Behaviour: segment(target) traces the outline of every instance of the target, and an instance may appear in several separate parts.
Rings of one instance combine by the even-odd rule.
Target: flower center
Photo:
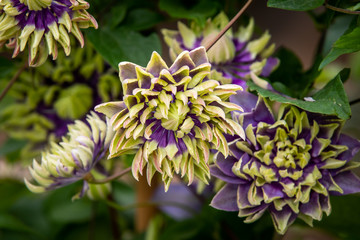
[[[168,111],[166,119],[163,115],[160,119],[161,119],[161,124],[164,128],[168,130],[176,131],[180,128],[179,127],[184,121],[190,109],[187,105],[184,105],[182,101],[178,100],[174,101],[176,102],[171,102],[168,109],[164,109]],[[157,108],[161,111],[161,105]]]

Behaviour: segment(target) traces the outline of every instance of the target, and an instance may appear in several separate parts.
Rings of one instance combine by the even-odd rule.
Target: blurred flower
[[[100,57],[88,43],[85,48],[79,48],[75,49],[70,57],[65,57],[64,53],[60,53],[57,61],[47,61],[40,67],[28,69],[21,74],[19,78],[8,93],[15,100],[3,108],[0,114],[0,129],[14,139],[27,140],[27,145],[21,151],[19,158],[23,160],[28,160],[40,156],[40,152],[44,150],[49,140],[56,141],[60,140],[67,132],[67,125],[74,122],[75,119],[85,119],[85,115],[96,105],[102,102],[121,98],[121,87],[116,72],[108,66],[105,63],[101,56]]]
[[[267,77],[278,64],[278,60],[269,56],[274,52],[275,45],[273,44],[266,48],[271,36],[266,32],[259,38],[255,40],[251,40],[254,28],[254,22],[251,18],[247,27],[240,27],[238,31],[234,33],[229,29],[208,52],[209,61],[217,72],[213,72],[219,79],[224,78],[226,83],[234,83],[246,87],[245,82],[250,76],[250,72]],[[163,29],[162,31],[165,41],[170,49],[170,55],[173,60],[179,54],[185,50],[190,50],[200,46],[204,46],[214,39],[218,34],[226,25],[229,21],[225,13],[221,13],[212,20],[209,19],[203,29],[198,29],[200,28],[193,23],[190,28],[178,21],[178,31]]]
[[[97,27],[97,21],[85,10],[89,8],[89,4],[83,0],[0,0],[0,46],[7,42],[8,47],[14,48],[13,57],[15,57],[24,50],[27,44],[29,51],[29,66],[38,66],[44,63],[48,55],[52,55],[55,60],[58,53],[57,46],[58,42],[63,48],[66,55],[69,55],[71,50],[69,33],[72,33],[79,41],[82,48],[84,44],[84,39],[82,34],[80,28]]]
[[[87,118],[87,123],[77,120],[75,123],[68,126],[69,131],[67,137],[63,137],[63,141],[58,144],[53,142],[49,151],[43,153],[40,165],[35,159],[31,168],[29,167],[30,173],[34,180],[33,184],[26,179],[25,182],[30,191],[38,193],[62,187],[80,180],[84,180],[84,185],[78,197],[82,197],[89,188],[87,180],[92,180],[95,175],[94,171],[106,176],[107,174],[102,162],[104,160],[106,160],[109,146],[114,133],[109,124],[102,120],[96,113],[92,112]]]
[[[270,211],[276,230],[282,235],[298,216],[311,226],[313,219],[321,220],[323,213],[330,214],[331,209],[329,195],[341,195],[360,192],[360,179],[349,170],[358,167],[358,163],[350,161],[360,148],[359,141],[340,133],[344,121],[332,116],[306,112],[290,105],[282,105],[279,110],[277,122],[274,119],[273,114],[265,100],[248,93],[243,93],[235,96],[230,100],[244,107],[244,113],[235,112],[234,116],[245,129],[246,141],[239,139],[230,143],[229,147],[231,156],[226,158],[221,154],[217,155],[216,164],[211,167],[211,173],[227,183],[213,199],[211,205],[216,208],[228,211],[239,211],[239,217],[247,217],[245,222],[252,222],[261,217],[266,210]]]
[[[145,165],[149,185],[156,171],[162,174],[166,192],[175,173],[181,173],[181,177],[187,176],[190,185],[195,176],[206,183],[209,176],[209,161],[210,149],[217,149],[226,156],[228,155],[228,146],[223,133],[243,135],[243,129],[236,123],[225,115],[232,110],[241,110],[240,106],[225,101],[233,94],[242,87],[229,84],[223,86],[217,81],[208,79],[211,66],[208,61],[205,49],[201,47],[191,51],[184,51],[178,56],[170,68],[166,64],[158,53],[154,52],[146,68],[127,62],[119,63],[120,79],[123,85],[124,101],[120,102],[112,102],[99,105],[95,109],[111,118],[111,123],[116,133],[110,147],[111,158],[126,153],[136,153],[132,166],[133,176],[138,180],[138,173],[142,174]]]

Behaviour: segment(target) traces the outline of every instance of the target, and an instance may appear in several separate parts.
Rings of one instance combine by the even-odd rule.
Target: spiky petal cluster
[[[46,59],[48,55],[52,55],[55,60],[58,54],[57,45],[60,44],[63,48],[66,54],[69,55],[71,50],[69,33],[72,33],[79,41],[82,47],[84,44],[84,39],[82,34],[80,28],[97,27],[97,21],[85,10],[89,8],[89,4],[83,0],[0,0],[0,47],[7,42],[8,47],[14,48],[13,57],[16,57],[28,44],[29,56],[29,66],[37,66],[42,64]]]
[[[124,102],[109,102],[94,108],[111,118],[111,123],[116,133],[110,147],[111,157],[126,153],[136,153],[132,166],[132,172],[136,180],[146,166],[147,179],[150,185],[152,177],[156,171],[162,174],[162,179],[167,190],[175,172],[187,177],[190,184],[195,176],[205,182],[209,176],[209,161],[210,149],[215,148],[220,150],[226,157],[228,153],[228,146],[223,134],[242,134],[243,130],[238,124],[225,115],[232,110],[241,110],[240,106],[225,101],[241,87],[234,85],[222,85],[217,81],[208,79],[211,66],[208,61],[205,50],[202,46],[190,52],[184,51],[178,56],[172,66],[168,67],[159,54],[154,52],[146,68],[127,62],[119,63],[120,77],[124,92]]]
[[[97,114],[93,113],[87,117],[87,123],[77,120],[75,124],[69,125],[69,129],[68,136],[63,138],[63,141],[58,144],[54,142],[49,151],[44,152],[40,164],[34,159],[33,164],[29,169],[34,180],[33,184],[25,179],[26,186],[33,192],[39,193],[68,185],[77,181],[84,180],[84,184],[80,194],[80,198],[89,188],[87,180],[94,177],[92,171],[104,174],[104,168],[101,161],[106,159],[110,142],[114,134],[111,126],[104,121],[103,122]]]
[[[255,40],[251,40],[254,27],[254,22],[252,18],[247,27],[240,27],[238,31],[234,33],[230,30],[223,36],[219,40],[208,52],[209,61],[212,65],[213,69],[222,74],[224,81],[245,86],[245,80],[249,78],[250,72],[264,76],[268,76],[278,63],[277,59],[270,57],[274,50],[275,45],[273,44],[266,48],[271,36],[266,32],[259,38]],[[162,31],[165,41],[170,49],[170,55],[173,59],[180,53],[185,50],[190,50],[200,46],[204,46],[215,38],[220,31],[224,28],[229,21],[225,13],[221,13],[212,20],[208,20],[204,28],[199,30],[199,27],[193,24],[190,28],[178,21],[178,31],[163,29]]]
[[[331,209],[329,195],[339,195],[360,192],[360,180],[349,170],[360,165],[349,160],[351,160],[360,147],[359,141],[340,133],[343,121],[331,116],[309,113],[292,106],[283,105],[278,112],[278,121],[274,120],[272,113],[263,99],[256,97],[248,93],[234,97],[234,102],[243,103],[249,103],[245,108],[244,114],[235,114],[245,129],[246,135],[246,141],[240,140],[230,143],[230,157],[226,158],[220,154],[217,156],[216,163],[211,169],[213,175],[225,181],[226,185],[219,191],[212,201],[211,205],[216,208],[228,211],[238,211],[240,217],[247,217],[245,222],[253,222],[262,216],[265,211],[269,211],[272,217],[275,228],[282,235],[298,216],[311,226],[313,219],[320,220],[324,212],[329,216]]]

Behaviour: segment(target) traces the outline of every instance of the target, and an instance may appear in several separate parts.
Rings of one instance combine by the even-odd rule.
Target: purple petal
[[[230,102],[234,103],[240,106],[244,109],[244,112],[252,112],[253,108],[255,108],[257,101],[258,98],[255,95],[245,91],[237,91],[235,95],[230,96]]]
[[[218,209],[226,211],[238,211],[239,209],[237,205],[237,192],[238,186],[233,184],[226,184],[214,197],[212,200],[210,205],[215,208]]]
[[[321,220],[322,214],[322,210],[319,199],[319,194],[315,192],[312,192],[308,203],[302,204],[300,206],[300,211],[304,214],[310,216],[314,219],[319,220]]]
[[[210,167],[210,171],[211,175],[215,176],[215,177],[220,179],[228,183],[235,184],[243,184],[248,182],[240,178],[235,176],[235,177],[224,174],[217,166],[213,165],[211,166]]]
[[[229,156],[226,158],[220,153],[219,153],[216,159],[215,163],[220,170],[226,175],[234,177],[237,176],[233,173],[232,168],[233,166],[238,160],[231,156]]]
[[[347,172],[343,172],[333,177],[334,180],[344,192],[343,194],[339,194],[341,193],[331,191],[331,194],[334,195],[342,195],[355,193],[359,193],[360,191],[360,180],[355,174],[350,171],[345,171]]]
[[[360,144],[359,140],[353,138],[347,135],[343,134],[341,134],[337,143],[337,144],[346,145],[349,149],[346,151],[340,154],[337,158],[343,160],[347,160],[347,161],[351,160],[354,156],[359,150],[360,148]]]
[[[277,58],[269,57],[267,60],[266,64],[262,70],[261,76],[266,77],[270,75],[270,74],[279,63],[279,60]]]
[[[238,186],[238,198],[237,200],[240,208],[247,208],[253,206],[249,203],[248,198],[248,194],[250,187],[251,183],[247,183],[249,184],[242,184]]]
[[[182,184],[174,183],[170,185],[169,191],[165,193],[162,186],[157,188],[152,198],[153,201],[158,202],[167,202],[177,204],[180,206],[169,206],[161,204],[159,205],[161,210],[167,214],[175,219],[181,220],[187,218],[192,217],[191,212],[201,209],[201,203],[199,199],[192,193],[190,189]],[[184,210],[188,208],[190,209],[188,211]],[[179,207],[183,205],[185,207]]]
[[[285,196],[284,192],[282,190],[282,186],[278,183],[273,183],[271,184],[264,184],[262,187],[264,194],[266,194],[269,199],[273,199],[282,198]]]

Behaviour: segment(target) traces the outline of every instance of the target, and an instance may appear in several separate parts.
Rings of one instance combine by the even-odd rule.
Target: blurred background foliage
[[[133,179],[112,182],[113,192],[109,201],[91,201],[85,198],[71,202],[71,198],[81,186],[76,184],[41,195],[36,195],[28,191],[21,180],[28,173],[24,167],[30,162],[23,158],[22,152],[29,140],[24,131],[17,131],[19,135],[9,133],[9,127],[3,123],[9,116],[19,118],[19,125],[13,125],[15,130],[24,129],[31,130],[26,123],[31,107],[38,106],[40,99],[46,99],[61,118],[70,121],[83,117],[94,105],[92,96],[94,87],[99,92],[95,95],[102,101],[121,99],[121,89],[113,79],[117,79],[117,64],[122,61],[129,61],[145,66],[153,50],[159,53],[169,61],[168,51],[159,32],[161,28],[176,28],[176,22],[181,20],[187,23],[194,21],[201,26],[210,18],[223,11],[230,17],[234,16],[245,2],[238,0],[160,0],[156,1],[134,0],[90,0],[90,12],[98,20],[99,29],[89,29],[84,32],[88,42],[94,49],[74,50],[71,55],[81,54],[73,63],[63,55],[55,62],[50,60],[42,67],[24,72],[19,82],[0,103],[0,128],[7,133],[1,135],[0,159],[0,239],[8,240],[35,239],[117,239],[142,240],[229,239],[233,240],[278,239],[318,239],[322,240],[339,239],[353,240],[360,239],[360,195],[332,197],[332,214],[310,228],[300,221],[295,223],[283,237],[275,233],[269,215],[252,224],[244,224],[237,214],[219,211],[209,207],[209,195],[199,195],[195,191],[180,191],[186,201],[166,202],[166,196],[160,194],[161,201],[155,199],[149,206],[173,206],[168,210],[161,211],[152,219],[144,233],[135,230],[135,209],[148,207],[137,205]],[[311,92],[316,92],[324,86],[344,68],[352,69],[343,71],[339,80],[345,82],[345,90],[351,100],[359,97],[360,81],[360,47],[360,28],[358,15],[350,15],[329,10],[322,6],[326,3],[339,8],[357,11],[360,6],[359,1],[321,0],[271,0],[267,1],[255,1],[237,25],[253,16],[258,26],[256,30],[259,36],[267,28],[277,46],[276,56],[281,60],[281,65],[268,79],[275,89],[292,97],[301,99]],[[9,80],[22,65],[23,59],[10,59],[8,52],[4,50],[0,57],[0,89],[4,88]],[[360,104],[351,105],[352,116],[343,130],[354,137],[360,139]],[[85,83],[94,70],[111,75],[91,87],[77,83],[79,75],[84,75]],[[9,106],[25,96],[18,95],[21,88],[31,88],[35,86],[33,96],[27,98],[21,112],[18,106],[12,110]],[[174,210],[187,212],[186,217],[179,219],[173,214]],[[34,128],[42,142],[49,137],[47,131],[42,138],[40,128]],[[67,69],[53,70],[62,60]],[[57,128],[44,120],[43,127]],[[350,116],[350,109],[341,108],[346,116]],[[335,85],[333,94],[339,94],[338,89]],[[265,94],[254,86],[252,90],[259,90],[260,95]],[[50,79],[45,81],[48,85],[38,79]],[[27,151],[35,153],[33,149]],[[90,54],[91,58],[84,57]]]

